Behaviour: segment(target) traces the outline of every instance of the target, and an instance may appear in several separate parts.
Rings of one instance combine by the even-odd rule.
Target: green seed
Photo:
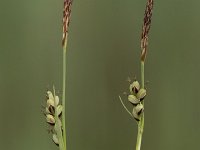
[[[59,144],[58,138],[56,134],[53,134],[53,138],[52,136],[53,141],[56,145],[60,145]]]
[[[138,104],[138,105],[134,107],[132,113],[134,117],[137,121],[139,121],[142,113],[143,113],[144,109],[144,108],[142,104]]]
[[[140,89],[140,85],[138,81],[134,81],[131,85],[130,83],[130,87],[128,88],[130,88],[130,92],[134,94],[138,93],[139,89]]]
[[[57,96],[55,96],[55,101],[56,107],[59,103],[59,97]]]
[[[58,116],[62,113],[63,107],[62,105],[58,105],[57,108],[57,114]]]
[[[139,92],[138,92],[136,97],[141,101],[145,98],[146,94],[146,90],[144,89],[140,89]]]
[[[130,102],[135,105],[139,103],[140,101],[136,98],[137,97],[133,95],[129,95],[128,98],[129,102]]]
[[[47,107],[54,106],[52,107],[56,106],[54,104],[54,100],[52,99],[48,99],[47,102]]]
[[[53,95],[51,91],[47,91],[48,100],[49,99],[54,99]]]
[[[48,114],[46,116],[46,121],[51,124],[55,124],[55,119],[52,115]]]
[[[47,114],[50,114],[51,113],[48,108],[47,106],[45,109],[45,110]]]

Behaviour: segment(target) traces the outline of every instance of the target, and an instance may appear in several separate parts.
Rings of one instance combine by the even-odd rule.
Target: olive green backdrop
[[[128,84],[126,80],[127,76],[140,78],[140,65],[139,61],[141,28],[146,0],[74,0],[69,35],[69,44],[67,58],[67,133],[69,150],[134,150],[137,131],[136,122],[130,118],[123,108],[118,98],[124,91],[128,91]],[[47,132],[47,126],[40,106],[45,103],[45,94],[47,88],[51,89],[54,84],[60,96],[62,92],[62,50],[61,46],[62,28],[62,16],[63,0],[30,0],[6,1],[0,0],[0,7],[0,124],[0,150],[57,150],[52,142],[51,137]],[[200,134],[200,107],[199,85],[200,67],[199,58],[200,52],[199,48],[200,38],[200,2],[195,0],[186,1],[180,0],[169,0],[165,1],[155,0],[152,24],[150,34],[145,76],[147,82],[148,95],[145,101],[145,130],[143,138],[142,150],[187,150],[200,148],[199,138]],[[126,103],[131,110],[130,105]]]

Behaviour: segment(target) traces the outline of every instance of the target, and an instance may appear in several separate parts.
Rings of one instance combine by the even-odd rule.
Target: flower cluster
[[[62,45],[64,46],[66,43],[67,38],[68,34],[68,30],[70,21],[71,13],[71,9],[73,0],[64,0],[64,4],[63,15],[63,32]]]
[[[140,86],[139,82],[135,80],[136,81],[134,81],[131,83],[129,89],[130,87],[130,95],[128,95],[128,99],[131,104],[133,105],[133,109],[132,114],[134,118],[138,121],[140,121],[141,116],[144,110],[144,108],[142,102],[144,99],[146,95],[146,90],[144,88],[140,88]]]
[[[61,118],[63,106],[60,104],[59,103],[59,97],[56,95],[55,94],[53,95],[51,91],[47,91],[46,96],[46,103],[45,110],[46,122],[50,125],[52,134],[52,138],[54,143],[59,146],[60,142],[62,139],[62,125]]]
[[[153,0],[148,0],[146,6],[144,17],[142,29],[141,40],[141,61],[143,61],[144,62],[146,57],[147,51],[148,40],[148,36],[150,29],[152,16],[153,6],[153,2],[154,4]]]

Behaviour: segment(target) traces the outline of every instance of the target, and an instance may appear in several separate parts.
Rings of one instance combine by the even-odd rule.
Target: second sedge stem
[[[63,89],[62,98],[63,111],[62,114],[62,123],[63,127],[62,125],[63,131],[63,138],[65,150],[67,150],[66,137],[66,129],[65,116],[65,112],[66,108],[65,104],[66,98],[65,100],[66,94],[66,57],[67,45],[67,41],[65,41],[65,43],[63,47],[63,82],[62,80],[63,84],[63,88],[62,91]]]
[[[136,146],[136,150],[140,150],[141,148],[142,137],[143,133],[144,125],[144,111],[141,117],[141,119],[138,124],[138,130],[137,139]],[[144,61],[141,61],[141,88],[144,88]],[[143,105],[144,108],[144,101],[141,102]]]

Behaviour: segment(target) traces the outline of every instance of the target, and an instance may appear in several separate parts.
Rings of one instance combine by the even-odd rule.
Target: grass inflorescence
[[[47,99],[45,109],[45,114],[47,123],[51,126],[52,138],[55,144],[58,145],[60,150],[67,150],[66,121],[66,76],[67,68],[66,59],[67,49],[68,37],[68,33],[70,21],[72,4],[73,0],[64,0],[63,16],[62,20],[63,24],[62,42],[63,54],[63,71],[62,69],[63,74],[62,83],[62,101],[60,101],[58,96],[56,95],[55,94],[55,89],[53,90],[53,94],[51,91],[47,91]]]
[[[127,98],[128,100],[133,106],[132,112],[130,112],[124,104],[121,98],[122,97],[119,97],[122,104],[126,111],[137,121],[138,127],[138,131],[136,145],[136,150],[140,150],[141,148],[142,137],[144,128],[144,97],[146,96],[145,81],[145,67],[144,69],[147,52],[148,41],[149,33],[151,25],[151,21],[153,8],[153,0],[147,0],[144,16],[142,28],[141,41],[141,54],[140,58],[141,66],[140,73],[141,71],[141,83],[139,84],[140,83],[136,80],[131,83],[129,87],[130,91],[130,93]]]

